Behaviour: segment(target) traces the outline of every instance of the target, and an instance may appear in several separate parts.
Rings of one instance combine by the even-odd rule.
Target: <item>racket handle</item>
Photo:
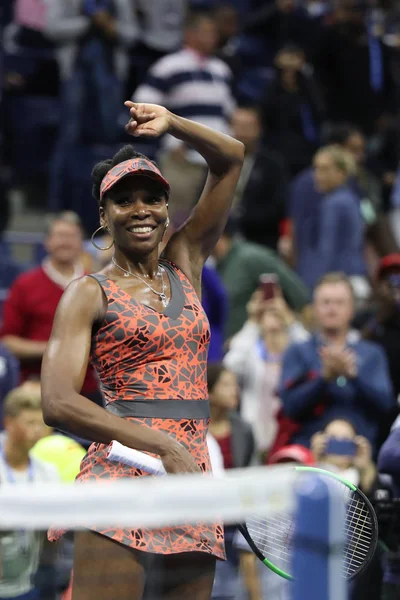
[[[119,462],[144,471],[154,475],[167,475],[161,460],[139,451],[125,446],[114,439],[110,444],[107,451],[107,459],[113,462]]]

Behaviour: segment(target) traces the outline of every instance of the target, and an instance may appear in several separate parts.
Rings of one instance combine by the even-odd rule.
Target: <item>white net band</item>
[[[7,530],[14,528],[35,529],[45,529],[55,524],[61,528],[100,527],[113,525],[117,522],[120,527],[141,527],[154,528],[198,522],[211,523],[217,518],[227,523],[241,522],[251,515],[271,515],[277,512],[293,510],[295,505],[294,488],[296,473],[291,467],[256,467],[227,473],[224,477],[214,477],[202,475],[170,475],[166,477],[139,477],[133,480],[125,480],[68,485],[40,484],[4,485],[0,487],[0,529]]]

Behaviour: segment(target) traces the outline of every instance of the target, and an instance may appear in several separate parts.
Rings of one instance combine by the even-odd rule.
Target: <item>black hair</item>
[[[210,394],[217,383],[220,377],[227,369],[223,363],[220,362],[208,363],[207,374],[207,378],[208,390]]]
[[[107,159],[96,164],[93,169],[91,174],[92,180],[92,194],[100,207],[102,203],[100,199],[100,189],[103,179],[110,170],[117,165],[127,160],[138,158],[143,158],[150,160],[148,157],[143,154],[136,151],[132,145],[126,145],[117,152],[111,159]],[[153,164],[156,164],[153,160]]]
[[[361,129],[357,125],[349,123],[342,123],[333,127],[331,131],[328,134],[326,143],[332,145],[330,144],[335,144],[344,145],[348,141],[350,137],[356,134],[364,135]]]

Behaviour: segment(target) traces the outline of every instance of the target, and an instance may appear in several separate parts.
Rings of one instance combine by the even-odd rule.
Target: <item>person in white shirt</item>
[[[0,485],[4,486],[50,482],[59,482],[59,475],[53,466],[30,456],[30,451],[37,441],[47,434],[42,415],[40,394],[29,384],[25,384],[9,392],[5,400],[4,407],[4,431],[0,433]],[[34,579],[42,559],[48,567],[56,555],[53,548],[50,554],[44,544],[44,532],[19,529],[15,530],[0,530],[0,600],[40,600],[40,590],[36,588]]]
[[[247,306],[248,319],[242,328],[232,339],[227,353],[224,359],[224,365],[238,376],[242,392],[240,410],[241,417],[252,426],[255,439],[256,449],[259,459],[264,462],[265,454],[271,446],[277,432],[277,416],[281,403],[276,393],[280,377],[283,353],[290,343],[296,341],[303,341],[309,337],[309,333],[296,318],[295,314],[291,311],[281,295],[269,301],[264,301],[261,291],[257,288]]]

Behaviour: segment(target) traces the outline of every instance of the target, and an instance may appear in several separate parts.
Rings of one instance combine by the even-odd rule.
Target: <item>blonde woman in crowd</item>
[[[316,154],[313,162],[315,187],[323,195],[316,208],[299,231],[295,230],[295,243],[297,255],[297,263],[302,272],[306,271],[312,288],[323,274],[330,272],[342,272],[351,278],[356,297],[362,299],[369,295],[369,285],[366,279],[367,267],[364,259],[365,227],[361,211],[360,199],[349,186],[349,180],[356,172],[356,164],[354,158],[348,151],[337,145],[322,147]]]

